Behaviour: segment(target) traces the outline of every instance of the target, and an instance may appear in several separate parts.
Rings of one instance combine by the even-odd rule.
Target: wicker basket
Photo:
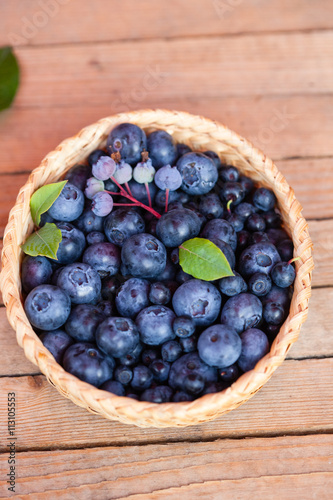
[[[78,405],[109,419],[144,427],[188,426],[211,420],[241,405],[257,392],[268,380],[276,369],[283,361],[292,344],[297,340],[301,326],[307,317],[309,300],[311,293],[311,274],[313,269],[312,244],[308,231],[308,226],[301,214],[302,207],[296,199],[293,191],[272,161],[243,138],[219,123],[183,112],[160,110],[144,110],[120,114],[103,119],[81,130],[77,135],[62,142],[56,149],[45,157],[40,166],[32,172],[26,184],[21,188],[15,205],[11,211],[4,237],[0,283],[9,321],[16,333],[19,345],[23,348],[28,359],[36,364],[58,391]],[[294,255],[301,258],[296,264],[297,272],[289,315],[274,342],[269,353],[259,361],[254,369],[242,375],[233,385],[222,392],[204,396],[192,402],[154,404],[116,396],[85,383],[68,373],[58,364],[33,331],[23,309],[21,295],[20,265],[22,258],[21,245],[33,229],[29,205],[30,197],[36,189],[45,184],[57,181],[74,164],[82,162],[95,148],[104,147],[109,131],[120,122],[131,122],[140,126],[148,133],[158,128],[163,128],[173,136],[176,142],[182,142],[197,150],[215,150],[226,163],[234,165],[243,173],[263,185],[273,189],[277,197],[285,228],[292,237],[294,245]]]

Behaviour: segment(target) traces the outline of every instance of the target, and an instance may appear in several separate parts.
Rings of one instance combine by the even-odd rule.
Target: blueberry
[[[250,234],[248,231],[244,230],[243,230],[237,233],[237,250],[241,252],[243,250],[248,246],[249,246],[250,238]]]
[[[105,317],[110,317],[114,315],[114,310],[113,306],[111,302],[107,300],[102,300],[104,301],[99,301],[96,305],[97,310],[102,313]]]
[[[175,340],[170,340],[162,345],[161,354],[162,354],[162,358],[163,360],[171,363],[175,361],[179,358],[182,353],[182,349],[180,343]]]
[[[45,213],[41,214],[40,227],[42,227],[47,223],[53,223],[55,222],[53,218],[53,216],[52,218],[48,212],[43,212]]]
[[[205,384],[209,384],[217,381],[217,370],[214,368],[208,365],[200,359],[198,353],[194,352],[193,353],[189,353],[182,356],[171,365],[170,373],[169,378],[169,385],[174,389],[184,390],[184,382],[187,376],[191,374],[199,375],[204,379]]]
[[[218,172],[213,160],[201,153],[187,153],[180,158],[177,162],[177,167],[181,174],[183,179],[182,188],[186,193],[194,195],[200,195],[208,193],[216,184],[218,177]]]
[[[106,240],[105,234],[102,232],[97,231],[93,231],[89,233],[88,232],[86,239],[88,245],[92,245],[96,243],[98,243],[105,242]]]
[[[82,214],[84,207],[84,197],[83,192],[74,185],[69,183],[67,183],[63,188],[60,194],[49,209],[47,213],[56,220],[68,222],[72,221],[76,219]]]
[[[113,199],[110,195],[110,194],[105,191],[101,191],[99,192],[98,192],[93,196],[91,206],[91,210],[98,216],[103,217],[109,215],[113,208]]]
[[[108,276],[112,276],[118,273],[120,266],[121,261],[120,256],[120,251],[118,247],[112,243],[106,242],[92,244],[86,249],[83,255],[82,260],[84,263],[89,265],[98,272],[101,277],[104,278]]]
[[[164,271],[166,264],[166,258],[167,256],[165,247],[158,239],[151,235],[146,233],[140,233],[132,236],[126,240],[122,248],[121,257],[123,263],[131,276],[141,278],[156,278]]]
[[[194,321],[192,318],[184,316],[178,316],[180,317],[176,317],[173,323],[173,329],[176,336],[181,338],[185,338],[189,337],[195,332],[196,326]]]
[[[269,352],[269,343],[267,337],[264,332],[256,328],[252,328],[245,331],[240,335],[241,341],[241,354],[238,360],[238,364],[241,370],[245,372],[253,369],[258,361],[266,354]]]
[[[100,389],[110,392],[118,396],[125,396],[125,389],[123,385],[118,381],[112,380],[112,379],[103,383]]]
[[[42,330],[51,331],[60,328],[66,321],[70,313],[71,302],[67,293],[54,285],[43,284],[38,286],[31,290],[26,299],[24,305],[25,312],[31,324],[35,327]]]
[[[206,387],[202,394],[203,395],[209,394],[216,393],[223,391],[228,385],[220,381],[219,382],[215,382],[208,385]]]
[[[73,340],[65,331],[61,329],[57,329],[57,330],[46,332],[40,335],[40,339],[53,356],[57,362],[57,363],[62,364],[63,356],[68,347],[73,344]]]
[[[59,245],[57,252],[57,263],[65,265],[78,261],[80,258],[86,245],[86,240],[83,232],[78,229],[69,222],[57,222],[56,225],[60,230],[62,235],[62,239]]]
[[[168,386],[166,386],[160,385],[162,386],[157,386],[153,388],[147,389],[141,394],[141,401],[147,401],[153,403],[163,403],[168,402],[171,400],[173,393],[172,389]]]
[[[263,318],[268,325],[273,325],[277,326],[281,325],[284,321],[286,317],[286,310],[280,305],[282,304],[277,304],[273,302],[269,302],[264,306],[263,313]]]
[[[285,288],[281,288],[275,285],[273,285],[269,293],[261,299],[263,304],[265,305],[270,302],[273,303],[281,305],[282,307],[286,307],[289,306],[290,300],[290,298],[289,289]]]
[[[174,165],[177,158],[177,149],[174,143],[172,136],[164,130],[158,130],[151,133],[148,138],[147,143],[147,148],[154,167],[158,169],[166,165]]]
[[[170,260],[168,257],[166,260],[166,265],[163,272],[159,275],[158,280],[162,282],[175,280],[174,279],[176,275],[176,268]],[[166,283],[164,283],[166,287],[167,286],[170,289]]]
[[[223,324],[232,326],[239,333],[247,329],[258,325],[262,317],[262,304],[259,298],[254,295],[247,293],[242,293],[228,299],[222,309],[221,318],[221,323]]]
[[[272,228],[277,229],[281,227],[282,223],[282,219],[280,214],[275,212],[276,211],[268,211],[268,212],[261,214],[264,219],[266,224],[266,228],[270,229]]]
[[[221,168],[219,172],[219,176],[222,180],[224,182],[238,182],[239,178],[239,172],[237,168],[233,166],[229,165],[226,165]]]
[[[179,287],[176,291],[173,296],[172,302],[174,310],[177,316],[187,316],[191,318],[196,325],[206,326],[215,321],[220,311],[221,305],[221,296],[216,287],[209,282],[196,279],[191,279]]]
[[[148,205],[149,202],[147,193],[145,185],[137,182],[133,179],[128,183],[133,196],[135,199],[146,205]],[[152,203],[154,203],[156,194],[157,192],[157,188],[155,184],[154,183],[150,183],[149,185],[149,189]]]
[[[89,304],[80,304],[72,308],[71,312],[65,325],[66,332],[74,339],[79,342],[95,342],[95,333],[98,326],[105,318],[104,314],[101,313],[96,306]]]
[[[230,223],[236,232],[237,233],[243,230],[244,226],[244,219],[235,213],[231,213],[226,216],[226,220]]]
[[[243,202],[241,203],[235,207],[235,213],[244,219],[244,220],[248,218],[251,214],[255,213],[256,210],[252,204],[245,202]]]
[[[115,301],[119,314],[125,317],[134,318],[142,309],[146,308],[149,304],[149,299],[148,297],[150,286],[148,281],[143,279],[137,278],[131,278],[121,285],[117,292],[117,295]]]
[[[96,164],[99,159],[103,156],[110,156],[104,150],[100,149],[97,149],[93,151],[89,154],[88,158],[88,162],[91,167],[95,164]]]
[[[160,357],[160,352],[159,348],[148,348],[144,350],[143,349],[141,356],[142,363],[147,366],[148,366],[154,361]]]
[[[198,338],[196,334],[194,334],[190,336],[185,338],[184,337],[180,338],[179,337],[179,342],[184,353],[189,353],[193,352],[197,350],[197,344]]]
[[[82,191],[85,189],[87,180],[92,176],[92,170],[90,165],[76,165],[70,169],[66,174],[65,177],[69,182],[71,184],[75,186]]]
[[[173,397],[172,396],[172,401],[176,403],[180,402],[184,402],[193,401],[194,397],[194,396],[189,394],[184,391],[176,391]]]
[[[29,292],[37,286],[50,283],[53,270],[51,264],[47,258],[42,256],[37,256],[35,257],[27,255],[24,259],[22,263],[22,267],[21,276],[23,289],[27,293]]]
[[[99,325],[96,332],[96,342],[98,347],[106,354],[115,358],[121,358],[132,352],[139,342],[139,333],[134,322],[130,318],[116,317],[109,317],[101,323]]]
[[[164,283],[160,282],[156,282],[151,285],[149,295],[149,299],[152,304],[159,305],[165,305],[170,302],[171,298],[171,293],[169,289]]]
[[[218,285],[221,293],[230,297],[234,296],[247,291],[247,285],[244,279],[235,271],[233,276],[226,277],[219,280]]]
[[[119,280],[118,276],[111,276],[113,277],[109,277],[102,279],[102,284],[101,295],[104,300],[113,300],[114,297],[121,285],[121,281]]]
[[[242,253],[239,259],[239,271],[242,276],[246,278],[252,275],[257,272],[261,272],[269,274],[274,265],[281,260],[276,248],[272,243],[268,242],[262,242],[250,246],[245,249]]]
[[[129,123],[123,123],[116,126],[110,133],[107,139],[107,150],[111,153],[119,152],[123,160],[132,165],[134,165],[140,161],[141,157],[141,152],[145,149],[147,149],[147,139],[144,131],[136,125]]]
[[[271,269],[271,277],[274,283],[278,286],[282,288],[286,288],[292,285],[294,281],[296,276],[295,269],[292,265],[287,262],[279,262]]]
[[[131,381],[133,376],[133,372],[131,368],[127,366],[121,365],[119,365],[115,370],[114,375],[114,379],[122,384],[122,385],[127,386],[130,382]]]
[[[292,259],[293,257],[293,242],[289,239],[285,239],[283,240],[277,244],[277,249],[282,260],[283,261],[288,261]]]
[[[156,206],[164,209],[166,204],[166,191],[160,190],[159,190],[156,195],[155,200],[155,205],[158,205]],[[178,191],[170,191],[168,195],[168,210],[172,209],[172,204],[179,201],[180,195]],[[182,204],[180,204],[180,209],[182,206]],[[179,174],[178,170],[177,171]]]
[[[266,295],[270,290],[272,286],[271,278],[266,273],[258,272],[251,276],[248,283],[250,292],[259,297]]]
[[[208,150],[203,153],[203,154],[211,159],[214,163],[217,169],[220,169],[222,165],[221,162],[220,158],[216,152],[209,150]]]
[[[172,310],[164,306],[153,305],[142,310],[138,315],[136,319],[136,324],[139,331],[141,339],[145,344],[152,345],[160,345],[167,341],[175,338],[172,326],[175,316]]]
[[[224,213],[224,209],[223,205],[220,200],[220,199],[216,193],[210,193],[202,197],[201,196],[199,207],[200,212],[208,219],[212,219],[221,218]]]
[[[285,240],[285,239],[289,239],[289,237],[287,233],[281,228],[277,228],[279,229],[268,229],[267,231],[267,235],[270,241],[276,246],[281,242]]]
[[[176,146],[177,151],[177,155],[178,157],[182,156],[187,153],[192,152],[192,149],[187,145],[183,143],[178,143]]]
[[[237,363],[235,363],[227,367],[225,367],[219,370],[219,378],[222,382],[231,383],[238,379],[240,372]]]
[[[197,215],[189,209],[184,208],[179,210],[173,210],[162,215],[157,224],[156,229],[157,236],[163,243],[167,247],[177,247],[185,241],[198,235],[200,231],[200,221]]]
[[[76,227],[84,233],[89,233],[95,231],[99,231],[99,232],[103,231],[103,222],[104,218],[96,215],[90,208],[86,208],[81,215],[75,222]]]
[[[192,275],[186,273],[181,269],[180,269],[176,276],[176,282],[181,285],[187,281],[191,280],[193,278]]]
[[[108,241],[122,247],[124,243],[130,236],[145,232],[145,224],[143,219],[135,209],[123,207],[116,210],[107,216],[104,222],[104,230]]]
[[[133,377],[131,382],[131,386],[134,390],[143,391],[149,388],[151,385],[153,381],[153,375],[151,371],[147,366],[143,365],[138,365],[134,367],[133,372]]]
[[[190,373],[185,377],[184,382],[184,388],[186,392],[192,394],[197,395],[202,392],[205,387],[205,382],[203,378],[200,374],[196,373]]]
[[[266,227],[266,224],[264,218],[260,215],[256,213],[253,213],[247,218],[246,223],[246,228],[247,230],[252,232],[257,231],[265,231]]]
[[[198,341],[198,350],[200,358],[206,363],[211,366],[219,367],[221,368],[229,366],[237,361],[241,352],[241,340],[236,330],[231,326],[217,324],[211,326],[203,332],[201,334]]]
[[[179,250],[178,248],[174,248],[171,252],[170,256],[172,263],[176,265],[179,264]]]
[[[245,192],[241,184],[237,182],[225,182],[221,189],[219,193],[220,199],[226,203],[227,203],[232,200],[232,205],[235,206],[242,202],[245,196]]]
[[[252,244],[260,243],[266,241],[270,241],[266,233],[262,231],[256,231],[252,233],[251,234],[249,240],[249,246],[254,245]]]
[[[263,211],[269,211],[273,209],[276,203],[277,202],[276,197],[272,190],[262,187],[256,189],[253,195],[253,203],[255,207]]]
[[[119,359],[120,364],[125,366],[128,367],[132,367],[138,364],[142,351],[142,344],[138,343],[134,350],[130,353],[120,358]]]
[[[170,364],[167,362],[161,359],[156,359],[150,364],[149,368],[153,375],[154,380],[159,383],[167,382],[169,374],[170,370]]]
[[[263,317],[267,324],[276,326],[281,325],[287,316],[290,302],[289,295],[289,288],[281,288],[275,285],[273,285],[270,291],[267,295],[262,298],[263,308]]]
[[[63,268],[59,274],[57,282],[57,286],[66,292],[67,292],[73,304],[79,304],[92,302],[98,297],[101,291],[101,279],[97,272],[90,265],[83,263],[72,263]]]
[[[103,383],[112,378],[115,363],[113,359],[104,355],[94,344],[81,342],[74,344],[67,349],[64,355],[63,362],[64,369],[81,380],[97,387],[101,386]]]
[[[241,175],[239,179],[239,183],[241,184],[246,195],[250,194],[254,187],[254,185],[253,181],[249,177],[242,175]]]
[[[230,245],[233,251],[235,251],[237,246],[237,235],[234,229],[230,223],[225,220],[221,219],[214,219],[207,222],[201,234],[202,237],[214,242],[214,244],[217,240],[221,240]]]

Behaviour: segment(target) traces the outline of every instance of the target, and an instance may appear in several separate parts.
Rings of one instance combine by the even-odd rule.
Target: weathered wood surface
[[[175,498],[219,498],[251,498],[243,495],[253,495],[257,498],[287,499],[291,498],[296,484],[298,494],[302,491],[302,499],[316,498],[322,481],[325,480],[326,492],[333,483],[333,435],[314,435],[295,437],[291,436],[268,439],[220,440],[209,442],[162,444],[140,446],[94,448],[82,450],[48,451],[19,453],[17,457],[20,470],[20,481],[16,491],[19,496],[33,493],[33,498],[78,498],[82,499]],[[329,496],[320,494],[320,498],[329,499]],[[0,487],[6,486],[1,481]]]

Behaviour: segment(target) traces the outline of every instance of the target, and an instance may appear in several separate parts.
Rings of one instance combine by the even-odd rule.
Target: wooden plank
[[[300,359],[314,357],[333,357],[333,337],[331,333],[333,329],[333,309],[326,307],[327,303],[333,303],[333,288],[325,288],[321,289],[314,289],[311,300],[308,319],[302,328],[300,337],[289,353],[287,358],[294,359]],[[24,375],[31,374],[40,373],[39,368],[27,360],[22,349],[17,343],[15,334],[8,322],[5,307],[0,307],[0,352],[7,352],[0,366],[0,376]]]
[[[309,221],[309,227],[310,235],[312,239],[314,247],[314,259],[315,267],[313,275],[313,280],[312,282],[313,286],[331,286],[333,283],[333,262],[332,258],[333,240],[333,221],[331,220]]]
[[[296,478],[296,485],[306,494],[298,498],[329,498],[326,494],[333,483],[332,464],[333,435],[307,436],[236,440],[220,440],[204,443],[181,443],[165,445],[156,445],[96,448],[81,450],[50,451],[18,453],[17,458],[19,478],[17,482],[16,495],[33,494],[34,498],[46,497],[59,498],[92,498],[96,499],[143,498],[197,498],[204,493],[204,498],[221,498],[221,493],[227,492],[229,498],[248,498],[260,484],[261,495],[271,487],[269,498],[291,498],[283,495],[280,488],[289,493],[297,491],[291,480]],[[9,465],[3,461],[1,478],[5,477]],[[246,497],[237,496],[246,488],[248,488]],[[3,480],[0,484],[5,491],[6,484]],[[318,478],[327,480],[320,483],[315,479]],[[232,488],[233,497],[229,496]]]
[[[128,109],[137,109],[158,107],[183,110],[218,120],[250,140],[258,147],[275,160],[292,157],[317,156],[333,156],[333,96],[311,96],[279,97],[273,96],[251,97],[224,97],[220,95],[212,99],[207,96],[203,96],[195,100],[180,96],[171,100],[166,95],[164,99],[153,98],[148,91],[139,102],[135,100],[135,94],[131,95],[131,91],[121,92],[120,101],[108,100],[103,104],[94,107],[85,102],[81,107],[71,107],[14,108],[0,114],[0,148],[5,152],[0,158],[0,173],[8,173],[29,171],[38,166],[44,156],[66,138],[76,134],[81,128],[105,116]],[[293,184],[297,185],[303,177],[302,165],[291,163],[285,166],[281,163],[281,168],[286,175],[290,171]],[[331,164],[327,159],[313,164],[313,175],[318,174],[317,182],[321,182],[321,178],[331,175]],[[309,160],[304,160],[304,166],[307,170],[307,179],[312,181]],[[327,184],[332,184],[330,177]]]
[[[204,441],[224,437],[232,437],[314,433],[325,432],[333,429],[333,414],[332,381],[333,358],[315,360],[285,361],[266,385],[249,401],[237,409],[211,422],[182,429],[173,428],[163,429],[140,429],[136,427],[108,421],[74,405],[71,401],[64,399],[46,380],[44,376],[0,378],[0,435],[6,435],[6,404],[8,392],[15,392],[18,410],[16,421],[18,433],[17,450],[78,447],[132,444],[147,444],[147,442]]]
[[[333,14],[332,3],[328,0],[319,0],[314,3],[309,0],[295,0],[291,3],[286,0],[272,0],[265,2],[250,0],[246,2],[215,0],[207,3],[203,0],[193,0],[189,9],[187,0],[172,0],[166,3],[162,0],[141,0],[139,9],[136,0],[124,0],[120,2],[113,0],[96,0],[93,5],[87,0],[58,0],[41,2],[34,0],[27,2],[23,0],[13,0],[1,4],[0,44],[29,45],[92,41],[101,41],[148,38],[166,38],[248,32],[302,30],[330,28]],[[258,13],[265,22],[258,22]],[[79,18],[79,22],[72,21]]]
[[[0,199],[0,236],[3,237],[4,230],[8,220],[9,212],[14,205],[20,188],[24,185],[28,177],[28,173],[26,173],[13,176],[14,175],[8,175],[0,176],[0,179],[2,191]]]
[[[333,30],[321,32],[235,36],[201,38],[200,43],[195,39],[142,41],[123,43],[80,44],[71,46],[27,47],[16,49],[22,70],[22,83],[16,99],[16,106],[81,106],[89,103],[93,106],[114,102],[118,108],[122,106],[122,95],[129,95],[140,104],[148,92],[150,100],[176,99],[183,95],[193,100],[204,97],[215,98],[220,96],[326,94],[332,91],[333,69],[331,63],[333,56]]]

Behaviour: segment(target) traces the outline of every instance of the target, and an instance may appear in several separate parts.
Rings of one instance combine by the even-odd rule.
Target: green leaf
[[[54,223],[46,223],[44,226],[30,236],[22,246],[23,251],[27,254],[31,256],[43,256],[51,258],[57,260],[57,251],[60,243],[62,239],[62,234],[61,232]]]
[[[15,96],[19,83],[19,76],[20,72],[16,57],[13,53],[11,47],[4,47],[0,49],[0,111],[8,108],[11,104]]]
[[[191,275],[196,278],[201,280],[210,281],[234,275],[224,254],[215,244],[208,240],[203,238],[193,238],[195,239],[188,240],[179,246],[179,262],[184,272]]]
[[[30,202],[31,215],[36,226],[39,226],[40,222],[41,216],[44,213],[49,209],[60,194],[67,181],[67,180],[61,182],[45,185],[38,189],[32,196]]]

